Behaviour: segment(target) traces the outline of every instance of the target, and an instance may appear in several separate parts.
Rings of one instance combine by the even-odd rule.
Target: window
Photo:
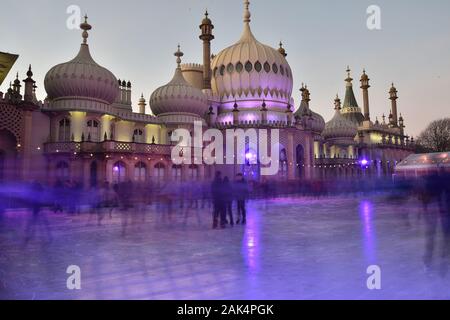
[[[283,177],[287,177],[288,175],[288,165],[286,151],[285,149],[282,149],[280,153],[280,175]]]
[[[253,69],[252,63],[249,61],[245,64],[245,70],[250,73]]]
[[[273,64],[272,69],[275,74],[279,73],[278,72],[278,66],[275,64]]]
[[[69,179],[69,166],[67,163],[62,161],[63,162],[59,162],[56,167],[56,177],[60,180],[65,180]]]
[[[283,66],[280,66],[280,72],[284,77],[285,72]]]
[[[258,73],[261,72],[262,68],[262,66],[260,62],[259,61],[255,63],[255,69]]]
[[[190,180],[194,181],[198,180],[199,176],[199,171],[198,166],[194,165],[190,165],[192,166],[189,166],[189,176]]]
[[[147,168],[145,164],[146,163],[140,162],[135,165],[134,173],[134,177],[136,182],[144,182],[146,181],[147,173]]]
[[[220,75],[223,76],[224,76],[225,71],[225,67],[223,64],[220,68]]]
[[[229,63],[231,64],[228,64],[227,68],[227,72],[231,74],[232,72],[233,74],[234,68],[233,64]]]
[[[218,68],[217,67],[215,68],[213,73],[214,77],[217,77]]]
[[[269,73],[271,70],[270,64],[267,62],[264,64],[264,69],[266,73]]]
[[[238,62],[236,66],[236,70],[239,74],[240,73],[243,71],[243,64],[240,62]]]
[[[134,129],[133,140],[136,143],[144,143],[144,134],[143,130],[139,129],[136,129],[135,131]]]
[[[114,164],[113,169],[113,182],[116,183],[120,183],[125,182],[126,178],[126,165],[122,162],[121,161]]]
[[[89,140],[87,141],[98,142],[100,141],[100,126],[98,121],[94,120],[89,120],[87,123],[87,133],[86,138]]]
[[[182,175],[182,166],[180,165],[174,165],[172,168],[172,177],[173,181],[181,181]]]
[[[159,181],[164,179],[165,177],[165,168],[164,164],[160,163],[159,163],[155,165],[154,170],[154,175],[155,179]]]
[[[61,142],[66,142],[71,140],[71,127],[70,129],[71,124],[70,120],[66,118],[64,119],[62,119],[59,123],[58,140]]]

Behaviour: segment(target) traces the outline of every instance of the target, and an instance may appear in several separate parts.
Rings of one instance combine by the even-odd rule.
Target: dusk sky
[[[333,114],[333,101],[337,92],[343,99],[347,65],[351,66],[356,96],[361,107],[363,103],[358,81],[364,67],[371,79],[370,99],[372,120],[384,113],[389,114],[390,104],[388,93],[392,81],[399,91],[399,110],[405,118],[408,134],[416,136],[433,120],[450,116],[450,23],[448,16],[450,0],[415,1],[405,0],[316,0],[312,1],[296,0],[252,0],[251,7],[253,32],[259,41],[277,48],[279,41],[283,41],[294,76],[294,96],[297,108],[300,101],[299,89],[303,81],[309,85],[312,96],[311,108],[329,121]],[[45,99],[43,80],[47,71],[54,65],[70,60],[77,54],[81,40],[81,30],[69,30],[65,24],[69,16],[66,11],[70,5],[78,5],[89,17],[89,23],[93,25],[89,39],[91,53],[96,62],[112,71],[118,78],[133,81],[133,107],[142,93],[148,101],[153,90],[171,80],[176,64],[173,54],[179,42],[185,55],[182,61],[200,63],[202,59],[202,44],[199,38],[199,26],[206,7],[215,26],[213,48],[214,54],[239,40],[242,30],[243,0],[130,0],[126,1],[104,0],[89,1],[43,0],[27,1],[1,0],[3,11],[0,27],[2,31],[0,51],[20,54],[19,59],[0,89],[4,92],[17,71],[23,81],[29,63],[33,66],[34,78],[37,82],[39,99]],[[366,8],[374,4],[381,8],[381,30],[371,31],[366,27]]]

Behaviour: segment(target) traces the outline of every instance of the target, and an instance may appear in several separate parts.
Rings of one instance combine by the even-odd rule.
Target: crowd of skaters
[[[417,199],[422,206],[418,219],[424,223],[426,229],[424,263],[426,269],[431,268],[434,258],[440,253],[444,271],[450,263],[450,175],[447,171],[441,170],[418,178],[410,179],[399,178],[393,179],[372,179],[332,181],[311,181],[291,182],[273,181],[262,179],[258,182],[247,179],[242,173],[230,178],[217,171],[212,182],[188,182],[175,184],[171,182],[137,183],[130,181],[112,184],[107,181],[86,191],[81,183],[74,181],[58,181],[51,187],[34,182],[26,186],[20,185],[10,188],[0,184],[0,228],[4,210],[13,207],[28,208],[31,214],[26,230],[26,242],[33,238],[38,227],[44,230],[51,240],[50,224],[46,214],[41,214],[43,207],[58,214],[79,215],[84,211],[88,212],[87,224],[95,223],[101,225],[105,218],[113,218],[113,212],[120,213],[122,224],[122,234],[126,234],[129,225],[139,225],[144,222],[149,207],[155,207],[154,211],[159,217],[158,223],[173,224],[177,214],[182,217],[183,222],[186,226],[189,218],[196,217],[200,226],[204,212],[210,212],[212,216],[212,227],[217,230],[240,224],[245,225],[247,221],[247,202],[251,199],[268,199],[287,196],[319,198],[328,196],[351,197],[364,195],[369,196],[377,193],[387,195],[386,201],[401,206],[412,198]],[[406,210],[399,210],[399,214],[406,217],[405,221],[410,223],[411,218]],[[442,231],[443,246],[438,245],[438,230]],[[442,253],[436,251],[442,246]]]

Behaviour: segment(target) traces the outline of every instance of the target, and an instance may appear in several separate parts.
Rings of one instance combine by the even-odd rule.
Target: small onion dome
[[[87,42],[88,35],[87,31],[92,28],[87,22],[87,17],[85,17],[85,22],[79,26],[83,31],[83,40],[78,55],[71,61],[57,65],[48,71],[45,77],[44,83],[46,91],[50,100],[74,99],[74,98],[91,100],[112,105],[119,93],[118,81],[114,75],[110,71],[96,63],[91,56]]]
[[[173,79],[167,84],[155,90],[150,97],[150,106],[153,114],[157,116],[167,114],[182,113],[194,114],[203,117],[208,111],[208,103],[206,97],[200,89],[195,88],[188,83],[182,75],[181,66],[181,58],[183,55],[179,47],[176,53],[178,66],[175,71]]]
[[[143,94],[142,94],[140,99],[139,100],[139,104],[140,104],[144,103],[145,105],[146,101]]]
[[[336,105],[335,110],[335,114],[331,121],[326,124],[323,133],[322,133],[325,139],[354,139],[358,132],[357,127],[354,123],[350,121],[341,115],[340,101],[338,97],[335,101]]]
[[[205,13],[205,16],[203,20],[202,21],[202,25],[211,25],[212,23],[212,22],[209,18],[209,14],[207,10]]]
[[[319,133],[322,133],[325,127],[325,121],[323,117],[319,114],[315,112],[310,109],[309,104],[310,99],[309,90],[302,83],[302,87],[300,90],[302,93],[302,100],[300,106],[294,114],[295,118],[309,117],[312,131]]]
[[[363,70],[363,73],[361,77],[361,81],[366,81],[370,80],[368,76],[369,75],[367,75],[365,70]]]

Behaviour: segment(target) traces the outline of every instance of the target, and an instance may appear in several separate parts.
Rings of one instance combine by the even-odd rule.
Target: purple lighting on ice
[[[363,235],[364,253],[369,263],[376,263],[376,245],[374,219],[374,214],[373,205],[369,200],[365,200],[361,202],[359,212],[360,210],[360,216],[363,228]]]

